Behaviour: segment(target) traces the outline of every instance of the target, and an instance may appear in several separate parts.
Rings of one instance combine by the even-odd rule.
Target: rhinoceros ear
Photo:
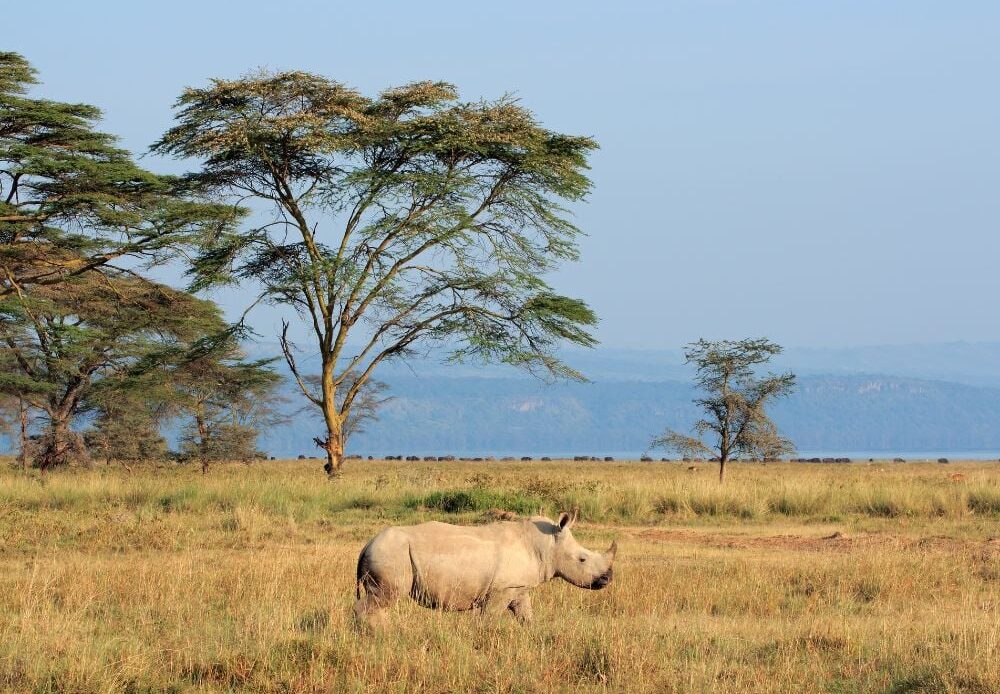
[[[578,516],[579,510],[577,507],[571,515],[565,512],[561,513],[558,520],[558,525],[560,530],[564,530],[572,528],[576,521]]]

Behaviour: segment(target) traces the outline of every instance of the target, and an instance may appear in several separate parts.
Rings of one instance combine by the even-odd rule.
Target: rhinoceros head
[[[562,512],[556,523],[554,554],[553,560],[555,571],[555,575],[579,587],[591,589],[602,589],[611,581],[613,574],[613,565],[617,549],[617,543],[613,542],[609,549],[603,553],[590,551],[582,546],[574,538],[571,531],[579,513],[575,509],[572,515]]]

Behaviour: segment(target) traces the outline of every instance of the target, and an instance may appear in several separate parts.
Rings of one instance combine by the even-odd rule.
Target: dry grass
[[[705,691],[1000,691],[1000,464],[734,466],[725,488],[718,488],[710,466],[691,472],[680,464],[596,463],[418,463],[354,462],[340,481],[326,483],[315,462],[219,467],[206,477],[184,468],[75,471],[28,477],[6,466],[0,475],[0,689],[20,691]],[[583,509],[577,537],[594,547],[619,536],[621,549],[616,581],[602,593],[583,592],[558,581],[534,591],[536,626],[436,612],[402,603],[390,631],[374,638],[355,635],[349,620],[356,554],[367,538],[386,524],[436,518],[477,523],[495,506],[528,512],[573,505]]]

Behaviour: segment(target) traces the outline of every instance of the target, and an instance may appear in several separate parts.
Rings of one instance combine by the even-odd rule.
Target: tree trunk
[[[42,452],[40,467],[43,472],[49,467],[61,465],[65,462],[66,444],[65,440],[68,427],[68,422],[64,420],[54,419],[50,423],[49,439],[45,447]]]
[[[327,459],[324,468],[330,478],[336,477],[340,474],[344,457],[344,447],[343,420],[336,404],[336,391],[333,380],[333,369],[331,364],[323,364],[321,383],[323,397],[322,408],[327,431],[326,439],[315,438],[314,440],[319,447],[325,450]]]
[[[51,467],[67,465],[75,461],[89,462],[87,452],[80,436],[69,429],[71,412],[59,411],[50,414],[50,422],[47,433],[41,442],[41,449],[38,456],[39,467],[43,472]]]
[[[725,466],[727,461],[727,455],[721,455],[719,461],[720,466],[719,471],[719,480],[720,486],[724,481]]]
[[[326,439],[317,437],[314,440],[317,446],[326,452],[326,461],[324,468],[330,478],[334,478],[340,474],[344,457],[343,432],[339,415],[335,410],[331,411],[324,402],[323,410],[327,433]]]
[[[338,477],[341,471],[344,457],[343,446],[339,436],[334,433],[328,433],[328,437],[321,446],[326,451],[327,459],[324,468],[330,478]]]
[[[202,475],[207,474],[209,465],[207,452],[208,442],[208,429],[199,407],[199,409],[195,416],[197,429],[199,437],[198,446]]]
[[[23,399],[19,399],[20,440],[20,449],[23,472],[27,472],[29,466],[27,445],[28,439],[27,435],[28,413]]]

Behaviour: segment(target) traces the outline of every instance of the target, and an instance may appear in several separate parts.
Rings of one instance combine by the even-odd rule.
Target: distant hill
[[[652,436],[668,425],[686,430],[698,415],[690,401],[694,394],[688,384],[678,381],[621,381],[545,384],[533,380],[468,377],[395,377],[389,380],[393,400],[385,406],[381,419],[351,441],[352,452],[380,454],[531,454],[540,455],[640,453]],[[796,394],[773,407],[775,418],[801,450],[850,451],[867,450],[893,452],[948,450],[1000,450],[1000,388],[983,388],[947,382],[885,376],[853,375],[802,376]],[[274,455],[314,454],[309,443],[318,430],[318,422],[300,417],[293,423],[269,432],[261,444]]]
[[[593,382],[546,384],[505,367],[473,364],[444,365],[432,357],[405,364],[387,364],[378,376],[389,384],[393,399],[384,409],[381,419],[350,442],[352,452],[380,454],[638,454],[665,425],[686,430],[698,415],[691,404],[690,368],[684,364],[681,350],[628,350],[600,348],[565,352],[563,357]],[[1000,343],[949,343],[939,344],[818,349],[792,348],[783,353],[775,368],[790,369],[800,376],[796,394],[774,406],[775,418],[802,451],[882,451],[899,454],[918,451],[1000,451]],[[307,415],[296,415],[290,423],[266,431],[260,446],[274,456],[317,455],[311,443],[321,426]],[[250,347],[253,356],[273,356],[280,353],[276,345],[261,342]],[[296,410],[302,398],[289,383],[285,386]],[[314,364],[304,357],[301,364],[307,369]],[[0,438],[0,451],[8,448]]]
[[[789,347],[775,362],[775,369],[789,369],[800,375],[846,375],[869,374],[955,382],[970,385],[1000,387],[1000,343],[977,343],[954,342],[946,343],[818,348]],[[594,381],[687,381],[690,377],[690,368],[685,365],[681,349],[636,350],[599,347],[593,350],[567,349],[561,355],[565,361]],[[385,364],[380,373],[390,377],[414,375],[456,377],[474,376],[507,379],[523,377],[510,368],[499,365],[461,364],[444,364],[433,355],[405,364]],[[275,344],[263,342],[254,346],[254,355],[280,356],[280,348]]]
[[[854,451],[860,450],[909,452],[918,451],[1000,450],[1000,388],[986,388],[932,380],[867,375],[833,376],[803,376],[795,394],[775,406],[773,410],[776,419],[801,450]]]
[[[777,365],[782,368],[790,368],[799,374],[875,374],[954,382],[978,386],[1000,386],[1000,343],[979,343],[954,342],[925,344],[828,348],[790,348],[778,360]]]

